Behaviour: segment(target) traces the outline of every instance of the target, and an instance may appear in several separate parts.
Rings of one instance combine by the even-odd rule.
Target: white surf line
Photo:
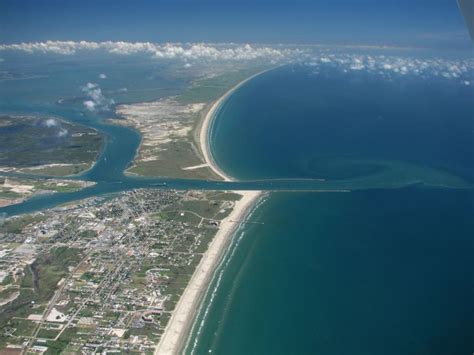
[[[153,354],[178,354],[184,347],[198,309],[200,300],[207,290],[209,283],[216,268],[225,253],[228,244],[233,234],[238,228],[240,224],[235,222],[243,219],[261,195],[262,191],[234,191],[234,193],[241,194],[242,198],[236,202],[231,213],[221,221],[218,231],[209,245],[208,249],[203,255],[189,282],[174,309],[162,336]],[[212,105],[205,117],[200,130],[200,147],[205,159],[206,165],[225,181],[235,181],[232,177],[224,173],[213,160],[210,145],[210,131],[214,119],[219,108],[232,93],[253,78],[278,67],[273,67],[257,73],[242,81],[228,91]]]
[[[155,354],[179,354],[185,344],[194,320],[195,315],[199,307],[199,302],[206,291],[214,271],[222,258],[234,232],[238,228],[239,224],[230,221],[243,220],[255,202],[261,195],[261,191],[234,191],[242,195],[241,199],[237,201],[230,215],[222,220],[217,232],[197,267],[176,306],[161,338],[159,343],[155,349]]]

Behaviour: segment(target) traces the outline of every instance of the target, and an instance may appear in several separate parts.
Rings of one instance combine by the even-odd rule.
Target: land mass
[[[194,80],[180,96],[170,97],[151,102],[123,105],[117,106],[116,113],[123,118],[109,121],[135,128],[142,134],[142,141],[136,157],[131,167],[125,171],[129,174],[150,177],[155,176],[175,178],[187,178],[213,180],[220,180],[225,179],[220,171],[215,165],[211,167],[203,147],[202,131],[201,127],[209,120],[211,109],[213,114],[216,101],[228,96],[230,90],[241,84],[257,73],[261,72],[269,66],[259,65],[228,70],[218,74],[210,74],[201,78]]]
[[[212,268],[211,258],[218,259],[223,246],[227,243],[227,231],[240,223],[244,205],[248,206],[256,193],[242,195],[228,191],[193,191],[181,192],[166,190],[149,189],[124,192],[104,198],[92,198],[33,214],[12,217],[0,222],[0,351],[38,351],[50,354],[63,352],[70,353],[105,351],[153,352],[163,335],[170,318],[180,317],[191,290],[202,290],[198,275],[206,275],[208,268]],[[188,295],[183,300],[179,300],[184,291]]]
[[[78,174],[88,169],[93,165],[101,151],[104,143],[104,137],[94,129],[62,120],[58,118],[50,117],[15,116],[0,116],[0,134],[2,138],[0,142],[0,172],[15,172],[39,175],[64,176]]]

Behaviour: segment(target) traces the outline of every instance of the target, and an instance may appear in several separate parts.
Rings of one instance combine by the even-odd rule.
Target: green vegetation
[[[254,67],[231,71],[211,78],[202,79],[197,81],[181,95],[177,99],[182,103],[187,103],[206,102],[213,101],[226,93],[229,89],[251,76],[269,67],[261,65]]]
[[[12,200],[17,199],[22,197],[22,195],[12,191],[8,190],[1,189],[0,192],[0,199]]]
[[[21,198],[23,199],[28,198],[37,193],[46,192],[74,192],[92,184],[87,182],[81,181],[35,178],[37,179],[27,178],[0,178],[2,180],[0,186],[0,199],[13,200]]]
[[[201,238],[201,242],[199,246],[197,247],[196,252],[199,253],[203,253],[207,251],[209,243],[211,242],[214,237],[216,233],[216,229],[210,229],[208,228],[203,231]]]
[[[19,296],[0,309],[0,346],[22,344],[30,338],[30,345],[47,346],[49,354],[85,352],[87,344],[102,344],[95,351],[104,351],[119,342],[120,350],[138,353],[151,342],[157,343],[174,308],[217,230],[216,223],[211,221],[228,213],[240,195],[228,192],[194,191],[181,192],[150,189],[139,189],[104,199],[102,204],[83,204],[81,209],[49,210],[37,215],[10,219],[3,227],[19,231],[37,218],[46,219],[40,229],[47,231],[44,237],[38,238],[34,249],[21,243],[31,234],[28,228],[16,235],[7,234],[6,250],[16,249],[5,255],[13,260],[21,259],[23,270],[8,278],[7,288],[0,291],[0,297]],[[26,319],[33,314],[37,320],[53,308],[67,316],[68,327],[47,321],[41,322]],[[96,215],[94,227],[88,225],[91,221],[91,215]]]
[[[101,150],[104,141],[103,136],[99,134],[93,129],[78,125],[55,118],[45,118],[20,116],[16,117],[8,116],[0,116],[0,133],[2,137],[0,144],[0,165],[19,169],[52,164],[69,164],[65,167],[59,166],[49,167],[45,170],[26,170],[29,172],[38,174],[47,173],[53,175],[62,176],[77,173],[89,167],[96,159]]]
[[[20,216],[13,218],[9,219],[2,224],[0,224],[0,233],[21,233],[22,229],[29,225],[33,223],[39,223],[45,219],[44,215],[40,214],[33,215],[28,215]]]
[[[219,201],[237,201],[241,199],[242,195],[230,192],[223,192],[220,191],[216,192],[207,192],[206,196],[208,200]]]
[[[5,329],[13,327],[12,316],[26,318],[29,314],[36,313],[40,313],[35,304],[45,304],[52,296],[56,288],[59,281],[68,274],[68,268],[78,263],[81,258],[81,250],[72,248],[63,247],[59,247],[51,250],[48,254],[41,256],[31,265],[24,270],[24,276],[21,282],[20,295],[15,300],[1,308],[0,317],[0,345],[5,340],[3,334]],[[20,330],[20,332],[25,332],[25,330]]]
[[[38,338],[53,339],[59,334],[59,330],[57,329],[52,329],[44,328],[44,325],[39,331],[37,336]]]
[[[203,199],[183,199],[176,203],[165,208],[161,212],[151,215],[155,218],[171,221],[172,220],[189,224],[189,225],[196,226],[203,224],[204,226],[208,225],[209,220],[220,220],[226,217],[230,212],[231,202],[241,198],[240,195],[233,193],[213,193],[206,193],[206,197]],[[230,201],[225,204],[224,201]]]
[[[190,170],[183,170],[183,168],[197,166],[203,164],[203,160],[200,150],[200,141],[199,137],[201,124],[211,104],[233,87],[254,74],[266,68],[260,65],[251,67],[229,68],[227,72],[214,77],[196,80],[192,85],[185,90],[183,94],[177,97],[177,101],[183,105],[199,103],[208,103],[207,108],[195,115],[188,121],[179,121],[191,128],[187,136],[171,136],[171,142],[163,143],[158,146],[146,144],[146,139],[140,149],[141,152],[146,152],[146,156],[159,157],[154,160],[135,158],[134,165],[126,172],[142,176],[153,176],[215,180],[221,180],[208,166]]]
[[[175,306],[178,301],[180,296],[186,287],[195,269],[201,258],[201,255],[197,254],[192,260],[191,265],[182,266],[178,266],[178,267],[170,265],[170,270],[167,274],[168,278],[165,284],[165,287],[163,293],[166,294],[171,295],[171,298],[166,301],[164,306],[166,310],[173,310]]]
[[[134,329],[130,329],[129,335],[137,336],[141,335],[146,336],[151,340],[157,341],[159,335],[158,333],[159,327],[155,324],[144,324],[146,325],[142,328]]]
[[[91,163],[77,163],[79,164],[64,165],[56,166],[52,166],[41,168],[29,169],[31,168],[24,168],[21,170],[23,173],[32,174],[52,176],[62,176],[75,175],[87,170],[91,167]]]
[[[62,247],[52,249],[47,255],[41,256],[30,266],[29,274],[31,274],[33,278],[33,286],[35,290],[36,300],[42,303],[46,302],[50,299],[56,288],[59,281],[68,274],[68,268],[77,264],[81,258],[81,250],[72,248]]]
[[[9,325],[10,327],[15,329],[14,333],[12,333],[16,336],[31,336],[36,326],[36,323],[30,320],[24,319],[14,319],[10,321]]]
[[[73,192],[82,189],[82,185],[81,182],[69,181],[63,181],[59,182],[54,180],[35,180],[31,182],[35,186],[35,190],[51,191],[60,192]]]
[[[75,337],[77,332],[77,328],[67,328],[61,335],[58,340],[52,341],[48,341],[46,345],[47,345],[48,349],[46,353],[44,353],[48,355],[51,354],[59,354],[63,352],[71,341]]]
[[[217,177],[209,168],[203,168],[192,170],[182,170],[183,167],[195,166],[203,163],[197,155],[189,139],[176,139],[163,146],[159,151],[160,160],[144,161],[136,161],[134,166],[127,170],[128,173],[135,174],[142,176],[154,176],[167,177],[188,178],[211,179],[217,179]]]

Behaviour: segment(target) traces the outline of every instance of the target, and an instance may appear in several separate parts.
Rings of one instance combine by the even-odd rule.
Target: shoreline
[[[231,213],[221,221],[218,231],[209,245],[208,250],[204,253],[189,282],[174,309],[172,315],[158,344],[155,349],[154,354],[177,354],[182,351],[187,341],[202,299],[206,292],[213,275],[228,247],[234,233],[263,193],[262,191],[232,191],[243,196],[240,200],[236,202]],[[228,175],[219,168],[212,157],[210,137],[213,122],[220,107],[237,89],[252,79],[275,68],[273,67],[256,73],[235,85],[210,106],[200,126],[199,137],[199,145],[206,164],[213,172],[225,181],[236,181]]]
[[[235,181],[235,179],[228,175],[219,168],[215,162],[212,155],[210,137],[212,126],[218,110],[227,99],[238,89],[246,83],[256,77],[264,73],[279,67],[271,67],[273,68],[266,69],[252,75],[239,83],[230,89],[216,101],[215,101],[207,112],[201,124],[199,135],[199,142],[201,151],[205,161],[214,173],[221,177],[225,181]]]
[[[206,291],[213,274],[229,245],[232,235],[239,226],[241,221],[243,221],[261,195],[262,191],[232,191],[243,196],[236,202],[231,213],[225,218],[221,222],[218,230],[198,265],[172,313],[172,315],[156,348],[154,354],[176,354],[180,353],[185,345],[201,300]]]

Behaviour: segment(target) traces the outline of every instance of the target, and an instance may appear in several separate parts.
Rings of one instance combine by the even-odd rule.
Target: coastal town
[[[474,0],[319,1],[260,1],[0,0],[0,355],[305,355],[474,355]]]
[[[15,354],[46,353],[176,353],[183,349],[202,299],[214,273],[232,240],[235,231],[243,225],[262,194],[258,191],[171,191],[162,183],[150,184],[149,188],[80,198],[54,208],[27,214],[0,215],[0,353]],[[258,63],[252,65],[222,66],[192,81],[179,96],[148,102],[116,106],[107,123],[136,129],[143,138],[123,176],[117,175],[123,180],[145,177],[190,178],[208,180],[233,180],[216,165],[209,149],[208,135],[218,108],[234,90],[269,66]],[[0,206],[15,206],[36,198],[44,198],[52,194],[78,192],[94,187],[98,182],[85,176],[90,169],[105,171],[111,162],[98,157],[110,148],[102,132],[55,117],[17,116],[3,116],[0,123],[9,142],[3,142],[8,149],[0,158]],[[102,102],[107,101],[95,84],[88,84],[86,94]],[[79,97],[60,101],[61,106],[83,99]]]
[[[0,229],[0,284],[0,303],[2,310],[0,317],[0,346],[2,353],[14,354],[27,353],[111,353],[116,352],[153,353],[182,293],[222,223],[237,225],[239,220],[228,220],[242,196],[231,192],[174,191],[153,189],[125,192],[112,196],[91,198],[42,212],[12,217],[2,221]]]

